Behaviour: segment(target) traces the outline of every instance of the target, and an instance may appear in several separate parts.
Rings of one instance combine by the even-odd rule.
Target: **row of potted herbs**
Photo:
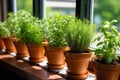
[[[29,12],[24,11],[20,11],[16,14],[18,15],[9,14],[8,18],[5,22],[1,22],[0,25],[0,41],[4,42],[0,44],[0,48],[2,49],[2,44],[3,46],[5,42],[5,47],[3,47],[3,49],[5,49],[7,53],[16,52],[17,57],[21,59],[21,58],[30,56],[29,57],[29,58],[32,63],[36,63],[44,61],[45,57],[46,59],[47,57],[48,63],[47,62],[48,68],[58,70],[64,68],[64,67],[66,63],[68,68],[67,72],[68,76],[75,79],[83,79],[87,77],[88,72],[87,67],[88,69],[89,62],[92,56],[94,55],[94,59],[92,59],[92,65],[93,65],[96,77],[97,80],[118,80],[119,75],[120,71],[119,58],[118,51],[120,44],[120,37],[119,33],[116,27],[112,24],[117,21],[115,20],[114,20],[110,22],[106,22],[101,26],[97,29],[101,31],[101,35],[97,35],[99,37],[95,38],[98,32],[95,25],[94,24],[90,24],[89,21],[85,20],[81,20],[73,17],[60,15],[61,16],[54,16],[47,19],[40,20],[32,16]],[[97,40],[97,46],[94,50],[94,48],[90,49],[90,44],[94,41],[94,37],[96,42]],[[7,47],[7,38],[9,38],[9,43],[10,41],[13,46],[12,50],[9,45]],[[23,49],[26,49],[26,51],[22,52]],[[108,73],[115,73],[113,74],[106,74]],[[103,65],[106,68],[102,68]],[[116,66],[118,68],[112,68]],[[110,66],[110,70],[109,68],[108,66]],[[35,55],[36,53],[37,57]],[[107,71],[107,73],[104,72]],[[111,72],[109,71],[112,70]],[[119,72],[114,72],[117,71]]]

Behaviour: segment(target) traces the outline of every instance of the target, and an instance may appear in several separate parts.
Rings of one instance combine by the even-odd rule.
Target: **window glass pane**
[[[119,21],[117,25],[119,24],[120,26],[120,3],[119,5],[120,1],[120,0],[93,0],[95,1],[94,6],[94,23],[96,23],[99,27],[104,21],[108,20],[109,21],[115,19],[117,19]]]
[[[17,0],[17,10],[23,10],[32,11],[32,0]]]
[[[65,14],[74,16],[75,14],[75,0],[47,0],[46,3],[46,12],[47,10],[46,15],[47,17],[60,14]]]

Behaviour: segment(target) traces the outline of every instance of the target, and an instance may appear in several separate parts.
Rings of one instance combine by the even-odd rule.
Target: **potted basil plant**
[[[120,40],[120,36],[119,32],[117,28],[117,27],[113,24],[117,22],[117,20],[114,20],[110,21],[105,21],[103,25],[101,25],[98,29],[98,31],[102,31],[99,33],[102,35],[100,35],[94,40],[98,42],[97,45],[98,46],[94,49],[93,50],[94,54],[95,52],[95,58],[93,60],[93,64],[94,70],[96,77],[97,80],[118,80],[119,76],[120,68],[120,63],[119,65],[120,60],[120,56],[118,50],[119,52]]]

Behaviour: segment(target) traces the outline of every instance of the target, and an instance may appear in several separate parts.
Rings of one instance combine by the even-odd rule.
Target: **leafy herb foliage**
[[[10,33],[7,27],[6,29],[4,25],[6,24],[4,22],[0,22],[0,37],[6,37],[10,36]]]
[[[78,53],[82,53],[86,51],[86,49],[87,51],[89,47],[91,43],[91,41],[92,41],[96,31],[95,25],[89,23],[89,21],[85,20],[81,21],[83,20],[76,19],[72,19],[69,23],[68,27],[66,27],[65,34],[66,34],[65,37],[66,40],[68,45],[70,48],[72,52]]]
[[[119,48],[120,44],[120,35],[118,31],[116,26],[115,26],[112,24],[118,21],[116,20],[111,20],[113,21],[108,22],[110,21],[103,22],[105,23],[101,26],[100,26],[98,30],[101,31],[102,34],[95,39],[95,42],[97,40],[98,41],[97,45],[97,49],[93,50],[95,53],[95,55],[100,56],[101,56],[101,59],[98,58],[98,60],[101,60],[105,63],[109,64],[114,62],[118,60],[119,59],[118,56],[117,52]],[[100,39],[103,38],[103,40]]]
[[[47,27],[48,31],[45,33],[47,33],[46,37],[49,43],[49,46],[56,47],[63,47],[67,45],[67,44],[64,37],[65,32],[64,31],[65,27],[69,25],[68,24],[70,20],[72,17],[68,16],[58,15],[60,16],[57,15],[53,17],[51,17],[46,21],[48,21],[47,24],[48,24]]]

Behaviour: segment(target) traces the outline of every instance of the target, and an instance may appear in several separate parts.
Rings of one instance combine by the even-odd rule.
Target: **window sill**
[[[2,66],[6,69],[12,72],[13,72],[13,73],[18,75],[26,80],[42,80],[40,79],[45,80],[67,80],[67,76],[66,73],[67,67],[63,68],[65,69],[59,70],[51,70],[47,68],[47,60],[44,61],[44,62],[32,65],[31,64],[27,64],[29,63],[28,58],[21,60],[17,60],[14,54],[10,55],[11,54],[0,54],[0,64],[1,64],[0,66]],[[89,73],[88,76],[89,77],[85,80],[95,80],[95,76],[94,75]]]

